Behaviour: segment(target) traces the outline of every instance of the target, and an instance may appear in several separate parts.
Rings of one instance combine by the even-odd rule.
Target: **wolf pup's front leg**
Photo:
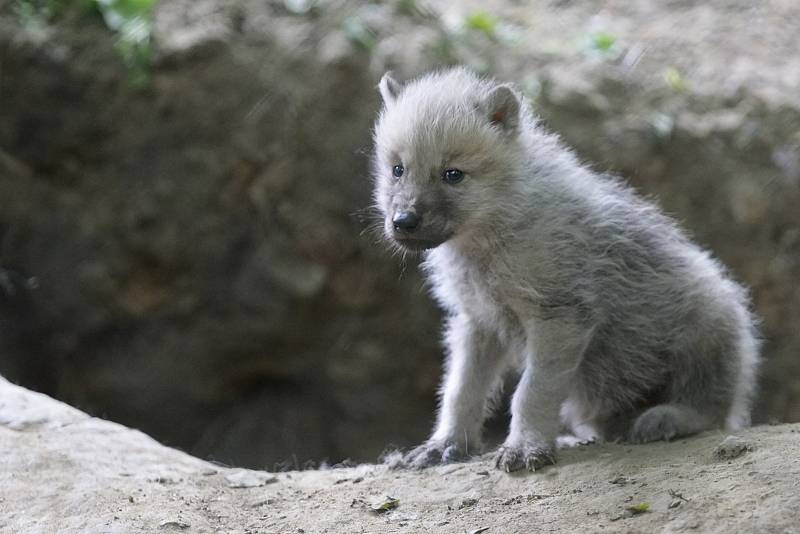
[[[526,328],[527,344],[525,369],[513,396],[511,409],[512,417],[509,435],[496,455],[496,467],[508,472],[524,469],[533,471],[555,462],[555,441],[561,426],[559,415],[560,407],[574,388],[575,374],[592,332],[571,319],[532,320]]]
[[[493,389],[497,386],[507,353],[496,335],[477,325],[464,314],[450,319],[447,329],[446,342],[448,349],[448,357],[445,375],[441,391],[441,402],[436,425],[433,433],[429,440],[404,455],[402,466],[417,468],[462,460],[481,452],[481,431]]]

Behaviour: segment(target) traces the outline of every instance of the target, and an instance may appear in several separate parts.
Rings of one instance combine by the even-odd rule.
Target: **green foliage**
[[[377,513],[383,513],[398,507],[400,503],[399,499],[389,496],[385,496],[378,499],[373,500],[370,504],[372,510]]]
[[[151,40],[152,26],[152,11],[156,0],[15,0],[14,9],[23,25],[30,26],[42,25],[60,22],[72,16],[83,18],[100,15],[104,21],[107,28],[118,35],[116,47],[128,70],[130,83],[135,87],[145,86],[149,80],[149,69],[152,52]]]
[[[396,9],[399,14],[410,16],[414,15],[419,11],[419,7],[416,0],[398,0],[396,4]]]
[[[24,25],[30,25],[36,23],[38,18],[49,19],[53,17],[55,13],[59,8],[62,3],[58,0],[29,0],[15,2],[13,7],[15,12]]]
[[[642,503],[631,505],[624,508],[633,515],[638,515],[647,512],[651,506],[647,503]]]
[[[683,93],[688,90],[688,85],[677,68],[673,66],[669,66],[664,72],[663,77],[666,84],[675,92]]]
[[[465,20],[465,24],[467,28],[480,32],[491,38],[495,37],[498,26],[498,20],[488,12],[484,11],[475,11],[467,16]]]
[[[431,20],[439,32],[440,38],[431,46],[430,50],[439,62],[449,65],[461,64],[466,65],[478,73],[488,73],[491,69],[491,65],[487,58],[486,51],[498,46],[512,46],[517,44],[523,39],[519,27],[495,16],[486,11],[479,10],[469,14],[457,25],[449,25],[437,17]]]
[[[376,43],[376,38],[374,34],[364,23],[360,17],[352,16],[344,20],[342,26],[342,30],[347,38],[352,42],[365,50],[369,51],[373,49]]]
[[[667,113],[653,112],[649,118],[648,121],[657,140],[663,140],[667,139],[671,136],[675,126],[673,117]]]
[[[127,67],[130,83],[135,87],[141,87],[149,84],[149,70],[152,52],[151,38],[152,28],[152,10],[154,6],[155,0],[94,0],[108,28],[116,32],[119,36],[116,47]]]
[[[619,56],[621,52],[616,36],[604,31],[599,31],[588,35],[584,38],[581,48],[586,55],[593,56],[598,56],[607,59],[613,59]]]
[[[72,7],[76,4],[89,4],[85,1],[45,0],[15,0],[13,7],[15,12],[23,24],[36,26],[34,25],[44,24],[62,16],[68,8]]]
[[[310,12],[315,6],[317,0],[284,0],[284,5],[286,9],[293,13],[297,15],[304,15]]]
[[[428,21],[439,21],[439,14],[424,0],[395,0],[394,4],[395,8],[395,13],[402,16],[412,17],[416,19]]]
[[[607,52],[611,50],[614,46],[616,42],[616,37],[608,33],[604,32],[598,32],[591,36],[591,40],[593,48],[599,51]]]

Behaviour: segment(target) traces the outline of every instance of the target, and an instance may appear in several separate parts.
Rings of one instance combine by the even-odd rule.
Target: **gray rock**
[[[715,459],[719,461],[730,460],[737,458],[747,452],[754,450],[754,446],[746,440],[738,436],[728,435],[714,450],[713,455]]]

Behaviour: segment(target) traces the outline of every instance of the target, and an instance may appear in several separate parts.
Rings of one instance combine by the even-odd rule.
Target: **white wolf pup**
[[[615,178],[598,174],[581,165],[570,151],[537,123],[524,99],[512,88],[456,68],[400,84],[387,73],[378,85],[385,104],[375,125],[375,201],[385,220],[385,234],[401,251],[424,251],[423,267],[436,298],[447,312],[446,336],[447,360],[437,424],[429,440],[404,455],[399,465],[417,468],[462,459],[480,451],[482,426],[504,371],[514,367],[523,373],[512,398],[510,432],[496,455],[496,466],[503,470],[536,469],[555,461],[555,441],[563,427],[578,440],[623,439],[638,443],[670,439],[725,425],[734,429],[748,425],[758,359],[758,341],[746,291],[725,275],[724,268],[690,240],[670,219]]]

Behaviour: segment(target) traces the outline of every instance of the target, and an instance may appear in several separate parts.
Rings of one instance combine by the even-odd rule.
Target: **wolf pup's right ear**
[[[402,85],[394,79],[392,71],[387,71],[380,80],[378,87],[384,103],[387,107],[393,105],[402,89]]]
[[[484,109],[488,116],[490,123],[499,127],[506,133],[512,133],[516,131],[519,125],[521,104],[517,94],[509,85],[500,85],[492,89],[484,101]]]

